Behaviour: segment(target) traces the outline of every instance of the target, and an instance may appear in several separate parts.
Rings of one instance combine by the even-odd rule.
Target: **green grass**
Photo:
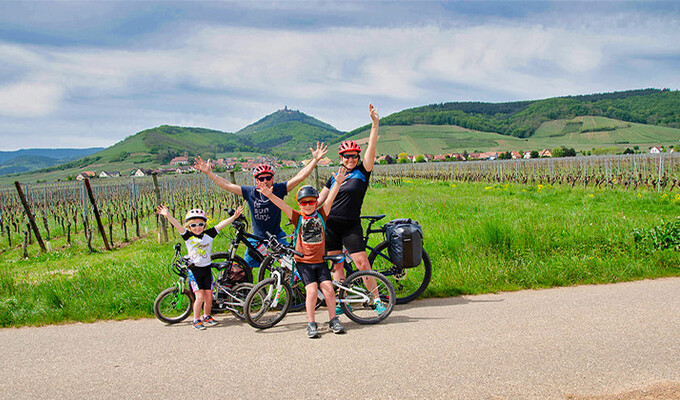
[[[672,250],[653,251],[647,248],[637,248],[633,238],[634,229],[649,229],[677,219],[680,195],[640,191],[599,190],[558,187],[415,181],[404,181],[402,186],[372,187],[367,194],[363,208],[363,214],[387,213],[387,219],[409,217],[420,221],[425,233],[424,245],[432,261],[434,277],[424,296],[437,297],[583,284],[605,283],[680,275],[680,253]],[[42,255],[34,243],[30,248],[30,259],[22,260],[20,249],[5,249],[0,255],[0,326],[38,325],[74,321],[151,317],[154,297],[176,279],[166,269],[173,255],[172,244],[181,241],[174,231],[168,244],[158,245],[153,230],[147,236],[118,250],[88,254],[80,233],[77,244]],[[229,228],[219,236],[214,247],[216,252],[228,248],[231,233]],[[93,244],[101,248],[101,240],[95,235]],[[53,240],[53,248],[61,247],[59,240]]]

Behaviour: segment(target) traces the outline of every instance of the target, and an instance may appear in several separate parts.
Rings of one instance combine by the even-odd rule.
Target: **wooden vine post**
[[[89,179],[85,178],[84,180],[85,186],[87,190],[88,196],[92,205],[99,231],[101,235],[106,249],[110,251],[111,248],[107,240],[105,232],[97,206],[90,184]]]
[[[27,216],[29,220],[30,226],[33,231],[38,242],[43,252],[47,252],[47,250],[37,226],[35,219],[32,213],[28,204],[25,196],[18,181],[15,181],[15,186],[19,195],[21,201]],[[27,241],[28,236],[26,233],[26,239]]]
[[[161,217],[157,214],[157,219],[158,225],[159,235],[158,239],[160,244],[167,242],[168,238],[167,229],[166,219]],[[156,198],[156,209],[161,205],[161,198],[160,189],[157,178],[157,173],[153,171],[152,176],[154,187],[154,191]]]

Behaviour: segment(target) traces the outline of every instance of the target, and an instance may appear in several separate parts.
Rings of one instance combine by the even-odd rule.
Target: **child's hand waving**
[[[334,177],[336,181],[338,184],[342,184],[344,181],[346,177],[346,170],[344,166],[341,166],[336,174],[334,174]]]
[[[243,207],[241,204],[234,212],[233,216],[234,218],[238,218],[242,213],[243,209]]]
[[[264,195],[269,198],[270,197],[273,195],[273,187],[269,187],[263,183],[259,182],[257,184],[257,190]]]
[[[160,205],[157,210],[157,212],[158,214],[167,218],[169,214],[169,211],[167,207],[163,205]]]

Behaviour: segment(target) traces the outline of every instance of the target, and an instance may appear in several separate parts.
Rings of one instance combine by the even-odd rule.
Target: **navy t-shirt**
[[[256,186],[241,186],[242,194],[250,209],[251,219],[253,226],[253,233],[259,236],[266,237],[265,233],[268,232],[274,235],[278,235],[282,231],[280,226],[281,220],[281,210],[265,196],[256,190]],[[287,182],[275,183],[273,186],[273,194],[282,199],[287,195]]]
[[[346,221],[356,222],[360,222],[361,209],[365,194],[368,188],[371,172],[366,170],[362,162],[347,174],[332,205],[328,218]],[[334,176],[331,176],[325,186],[330,189],[335,182]]]

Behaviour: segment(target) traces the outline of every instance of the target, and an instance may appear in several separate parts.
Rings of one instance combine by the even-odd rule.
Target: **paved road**
[[[191,398],[196,397],[257,398],[480,399],[564,399],[573,396],[615,393],[656,384],[680,383],[680,277],[611,285],[588,286],[417,301],[398,308],[382,325],[360,326],[343,319],[349,333],[341,336],[326,331],[318,341],[306,337],[304,314],[290,314],[275,328],[258,332],[231,316],[219,315],[220,325],[198,333],[185,323],[168,327],[154,319],[0,330],[0,352],[2,356],[0,398]],[[328,320],[323,308],[317,314],[320,321]]]

